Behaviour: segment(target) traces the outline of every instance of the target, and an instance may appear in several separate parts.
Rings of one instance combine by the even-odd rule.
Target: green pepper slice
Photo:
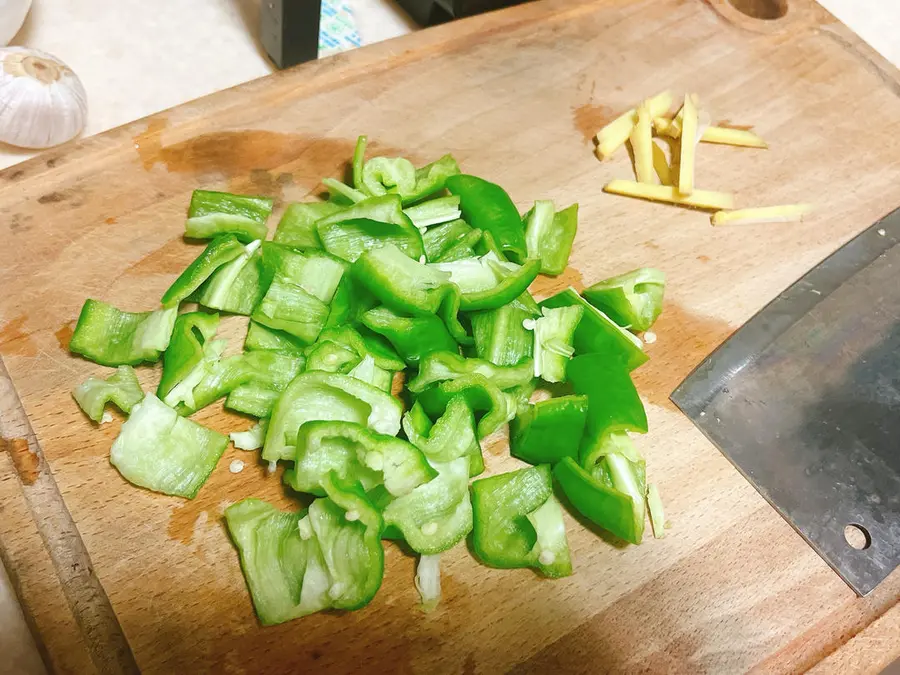
[[[179,315],[175,321],[169,345],[163,356],[163,370],[156,394],[161,400],[165,400],[174,387],[186,379],[204,357],[204,348],[209,340],[215,335],[219,324],[219,315],[200,312],[191,312]]]
[[[396,195],[386,195],[366,199],[347,208],[323,218],[316,223],[317,233],[326,251],[349,262],[354,262],[366,251],[391,243],[412,259],[417,260],[425,254],[421,234],[407,215],[403,212],[400,197]]]
[[[220,267],[242,255],[246,249],[234,235],[225,235],[213,239],[204,250],[182,273],[167,290],[162,297],[161,302],[164,307],[175,307],[194,293]]]
[[[106,366],[135,365],[145,362],[155,362],[168,346],[176,318],[177,307],[152,312],[130,313],[98,300],[88,299],[84,304],[68,347],[71,352],[79,354],[92,361]]]
[[[567,372],[568,378],[576,393],[586,395],[590,401],[583,442],[583,449],[590,449],[602,442],[605,434],[612,430],[620,431],[625,430],[646,433],[648,429],[646,412],[635,387],[627,370],[620,362],[609,359],[601,354],[586,354],[576,357],[569,362]]]
[[[573,341],[576,330],[583,315],[583,307],[575,306],[552,308],[543,308],[541,317],[534,321],[534,374],[548,382],[564,382],[566,378],[566,367],[574,352]]]
[[[613,320],[584,300],[573,288],[569,288],[539,303],[542,308],[553,308],[573,306],[581,306],[584,311],[574,335],[574,347],[577,354],[599,353],[608,358],[619,360],[625,364],[629,370],[633,370],[647,361],[648,357],[643,351],[641,340],[616,324]]]
[[[73,391],[73,396],[81,409],[95,422],[102,423],[105,419],[105,407],[108,402],[112,402],[121,410],[127,414],[143,399],[144,393],[133,369],[129,366],[119,366],[114,374],[105,379],[90,377]]]
[[[644,523],[636,518],[633,500],[630,496],[610,486],[605,485],[583,469],[570,457],[564,457],[554,466],[553,473],[571,504],[584,516],[594,523],[618,537],[631,543],[639,544],[642,538]]]
[[[461,197],[460,207],[465,220],[473,227],[490,234],[499,246],[500,250],[514,262],[523,262],[527,257],[527,249],[523,227],[519,213],[508,194],[499,186],[475,176],[460,174],[446,179],[446,187],[452,194]]]
[[[274,242],[299,248],[322,249],[322,243],[317,233],[316,224],[319,220],[341,211],[343,207],[332,202],[308,202],[306,203],[292,203],[288,205],[277,227],[273,238]]]
[[[368,604],[378,591],[382,582],[384,567],[384,554],[380,539],[384,524],[380,514],[366,497],[359,484],[348,484],[331,474],[322,481],[328,498],[315,500],[308,509],[308,528],[302,519],[298,524],[301,537],[311,532],[319,542],[331,583],[328,592],[331,608],[347,610],[358,609]]]
[[[195,239],[211,239],[221,235],[231,234],[244,243],[265,239],[267,234],[266,222],[272,210],[274,199],[203,190],[194,190],[185,227],[185,237]]]
[[[483,375],[495,386],[500,389],[508,389],[528,383],[532,379],[533,367],[529,361],[516,366],[498,366],[490,362],[475,358],[465,358],[454,352],[441,351],[430,353],[420,362],[418,375],[406,385],[412,393],[421,393],[434,383],[456,379],[473,374]]]
[[[597,283],[585,289],[583,294],[587,301],[605,313],[620,325],[635,331],[646,331],[651,327],[661,313],[665,286],[665,274],[659,270],[652,268],[641,268]]]
[[[492,252],[481,257],[431,264],[431,267],[450,274],[450,282],[456,284],[461,291],[460,308],[464,311],[494,309],[510,302],[523,293],[536,277],[540,268],[540,260],[526,260],[522,266],[498,259]]]
[[[555,212],[555,207],[552,201],[538,200],[524,218],[526,246],[529,258],[539,258],[541,262],[541,273],[551,275],[560,275],[568,265],[568,261],[577,230],[577,221],[578,205],[574,204],[559,212]]]
[[[294,444],[300,426],[306,422],[316,420],[343,420],[363,424],[381,434],[394,435],[399,431],[402,412],[402,403],[386,392],[348,375],[318,372],[301,373],[290,383],[274,406],[261,458],[269,461],[292,460],[296,453]]]
[[[469,458],[469,476],[476,476],[484,471],[484,461],[477,435],[474,415],[462,395],[450,399],[445,409],[436,422],[432,422],[422,406],[417,401],[402,419],[403,430],[410,442],[421,450],[429,461],[442,464],[464,457]]]
[[[258,240],[247,245],[243,254],[218,268],[191,297],[203,306],[231,313],[249,316],[265,294],[266,289],[263,285],[263,273],[262,254],[259,248],[262,243]]]
[[[569,575],[573,572],[561,509],[552,494],[551,470],[547,464],[475,480],[471,486],[474,517],[473,548],[477,557],[483,562],[494,567],[507,568],[533,567],[546,576],[555,578]]]
[[[359,481],[367,491],[382,483],[393,497],[402,496],[437,476],[420,449],[408,442],[395,437],[374,432],[359,424],[342,421],[310,421],[301,425],[298,432],[294,468],[285,472],[284,481],[296,491],[324,495],[324,478],[331,471],[342,480]]]
[[[123,424],[110,452],[110,462],[127,481],[160,493],[193,499],[208,478],[228,444],[228,437],[203,427],[192,421],[178,416],[176,412],[149,392],[141,402],[133,407],[129,419]]]
[[[518,365],[533,356],[534,338],[533,332],[525,328],[525,322],[540,316],[540,310],[529,293],[526,291],[511,302],[496,309],[472,312],[469,316],[472,326],[476,356],[501,366],[511,366]]]
[[[229,533],[239,552],[242,571],[250,591],[255,611],[262,625],[274,625],[326,609],[332,604],[328,592],[331,581],[319,543],[308,527],[305,539],[298,528],[299,521],[307,522],[307,509],[297,512],[282,512],[260,499],[249,498],[225,508],[225,518]]]
[[[580,395],[571,395],[541,401],[529,406],[510,423],[510,451],[513,456],[535,465],[545,463],[554,464],[564,457],[578,458],[579,450],[585,426],[588,409],[588,397]]]
[[[472,505],[468,489],[469,469],[469,460],[463,456],[450,462],[432,464],[439,476],[419,486],[409,493],[390,501],[384,508],[383,513],[386,525],[393,527],[413,550],[421,554],[436,554],[451,548],[464,538],[473,528]]]
[[[478,437],[484,438],[512,419],[517,414],[518,398],[516,393],[503,392],[484,375],[473,373],[451,380],[444,381],[425,390],[417,399],[429,415],[440,415],[447,407],[451,399],[457,396],[462,396],[471,410],[481,414],[477,425]]]
[[[441,319],[433,315],[409,317],[400,315],[386,307],[382,306],[368,311],[360,317],[363,325],[387,339],[406,363],[415,364],[432,352],[458,350],[458,346]]]

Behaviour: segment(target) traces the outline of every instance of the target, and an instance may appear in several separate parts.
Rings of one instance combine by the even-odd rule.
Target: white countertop
[[[95,134],[185,102],[271,73],[274,69],[257,42],[259,0],[35,0],[30,15],[13,43],[48,51],[67,63],[80,77],[87,93],[89,110],[85,135]],[[819,0],[822,5],[900,68],[900,0]],[[45,673],[5,574],[0,567],[0,654],[22,675]],[[351,0],[363,45],[408,33],[416,27],[392,0]],[[30,158],[34,153],[0,146],[0,168]]]

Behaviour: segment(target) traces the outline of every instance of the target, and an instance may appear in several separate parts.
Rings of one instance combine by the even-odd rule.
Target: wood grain
[[[0,350],[53,486],[59,491],[103,592],[87,613],[61,575],[61,553],[45,545],[7,556],[15,572],[26,572],[32,554],[69,592],[21,593],[52,661],[61,672],[87,672],[72,651],[87,650],[98,671],[128,671],[128,654],[105,652],[121,625],[137,665],[145,673],[370,672],[448,673],[543,672],[797,672],[826,660],[867,658],[866,642],[853,639],[893,616],[900,592],[898,572],[860,601],[667,399],[672,390],[700,360],[793,280],[900,202],[900,104],[897,73],[872,60],[852,34],[809,3],[789,2],[810,19],[787,30],[752,30],[698,0],[542,1],[452,24],[273,75],[52,152],[0,173],[0,224],[6,261],[0,270]],[[274,195],[280,205],[321,192],[320,177],[343,172],[359,132],[375,140],[373,152],[398,152],[422,162],[451,150],[465,169],[504,184],[523,211],[538,197],[581,204],[581,224],[569,269],[558,279],[540,279],[532,289],[538,297],[643,265],[661,267],[670,277],[667,304],[636,382],[647,402],[651,433],[637,440],[666,502],[672,527],[666,539],[618,549],[568,518],[576,575],[557,582],[480,566],[462,546],[444,556],[444,604],[431,616],[417,612],[411,559],[387,544],[385,585],[369,608],[346,615],[323,614],[263,630],[257,622],[220,514],[232,502],[254,495],[288,508],[296,502],[254,461],[239,475],[228,473],[230,459],[254,457],[230,448],[194,502],[160,496],[129,486],[107,462],[121,420],[96,428],[80,414],[69,395],[74,385],[104,369],[67,354],[73,322],[85,297],[101,298],[125,309],[147,310],[199,250],[181,240],[186,204],[196,186]],[[701,145],[696,176],[697,188],[735,191],[740,206],[814,202],[817,214],[802,224],[711,228],[704,214],[603,195],[604,182],[631,174],[626,152],[600,165],[587,141],[599,125],[646,96],[666,88],[697,92],[714,118],[750,125],[771,145],[767,152]],[[22,485],[25,504],[0,530],[5,551],[14,549],[21,531],[48,533],[27,523],[45,498]],[[61,641],[47,617],[63,595],[81,638]],[[223,432],[249,427],[249,422],[212,405],[194,418]],[[485,443],[488,472],[516,467],[499,436]],[[228,319],[221,330],[238,347],[243,323]],[[159,367],[140,369],[142,384],[155,387]],[[877,647],[896,654],[900,647],[889,632]],[[102,611],[106,597],[117,622],[105,621]]]

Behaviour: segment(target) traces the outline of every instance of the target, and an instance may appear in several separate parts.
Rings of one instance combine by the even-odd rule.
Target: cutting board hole
[[[727,0],[731,5],[740,12],[751,18],[762,20],[776,20],[785,16],[788,11],[788,0]]]
[[[860,550],[868,549],[871,545],[871,537],[867,529],[860,525],[856,524],[848,524],[844,529],[844,535],[845,539],[850,546],[855,549]]]

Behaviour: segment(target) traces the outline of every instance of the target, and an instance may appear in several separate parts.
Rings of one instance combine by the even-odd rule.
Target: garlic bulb
[[[84,128],[87,110],[86,94],[80,81],[70,68],[50,54],[37,50],[20,47],[0,48],[0,141],[13,145],[33,149],[50,147],[72,139]]]
[[[23,24],[25,19],[32,4],[32,0],[0,0],[0,46],[5,46],[11,41]]]

